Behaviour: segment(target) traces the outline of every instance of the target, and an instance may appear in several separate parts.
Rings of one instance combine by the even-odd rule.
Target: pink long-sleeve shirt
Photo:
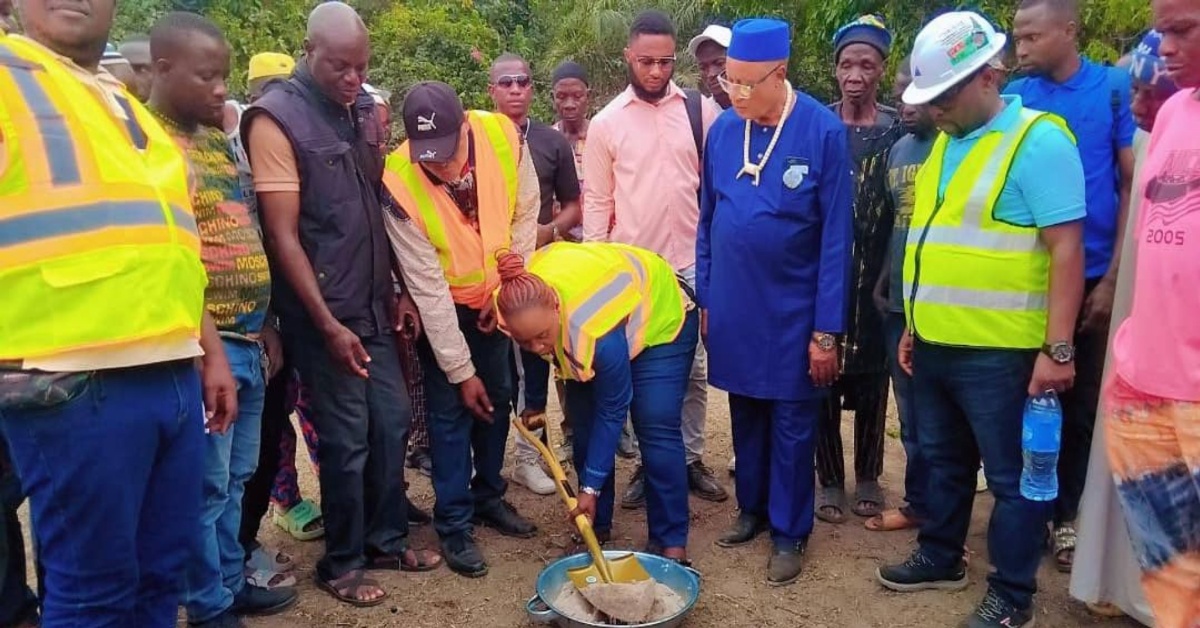
[[[638,98],[630,86],[592,119],[583,156],[583,177],[589,186],[584,197],[582,225],[584,241],[609,241],[639,246],[662,255],[678,272],[694,266],[697,223],[699,215],[697,191],[700,183],[700,163],[686,109],[686,94],[672,81],[667,96],[653,105]],[[720,111],[715,104],[705,99],[701,106],[704,136]]]

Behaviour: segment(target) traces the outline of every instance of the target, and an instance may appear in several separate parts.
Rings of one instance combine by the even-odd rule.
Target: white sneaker
[[[532,492],[538,495],[550,495],[556,492],[556,485],[538,463],[534,461],[518,461],[512,473],[512,481],[525,487]]]

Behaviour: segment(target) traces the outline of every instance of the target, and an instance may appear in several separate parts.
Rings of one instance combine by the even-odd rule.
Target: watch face
[[[1057,343],[1051,346],[1050,351],[1050,355],[1055,362],[1062,363],[1066,363],[1072,361],[1074,356],[1074,349],[1069,345],[1065,343]]]
[[[826,351],[831,350],[836,346],[836,340],[832,335],[824,334],[817,337],[817,344],[819,348]]]

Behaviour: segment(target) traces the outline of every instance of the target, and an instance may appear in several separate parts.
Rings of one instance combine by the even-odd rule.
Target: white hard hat
[[[704,31],[690,40],[688,47],[689,53],[694,57],[699,46],[704,43],[710,41],[715,43],[723,48],[727,49],[730,45],[732,37],[732,32],[730,28],[723,26],[714,24],[706,27]]]
[[[911,56],[911,71],[912,81],[901,96],[905,103],[912,105],[926,104],[981,68],[1003,50],[1008,38],[1002,33],[997,32],[989,22],[977,13],[964,11],[941,14],[927,24],[916,37]]]

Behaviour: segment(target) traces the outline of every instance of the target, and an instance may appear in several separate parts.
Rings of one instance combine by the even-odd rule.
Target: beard
[[[627,63],[627,73],[629,83],[638,98],[649,103],[654,103],[659,101],[667,95],[673,75],[673,68],[671,73],[666,76],[662,87],[658,90],[654,91],[649,90],[640,83],[631,66]]]

